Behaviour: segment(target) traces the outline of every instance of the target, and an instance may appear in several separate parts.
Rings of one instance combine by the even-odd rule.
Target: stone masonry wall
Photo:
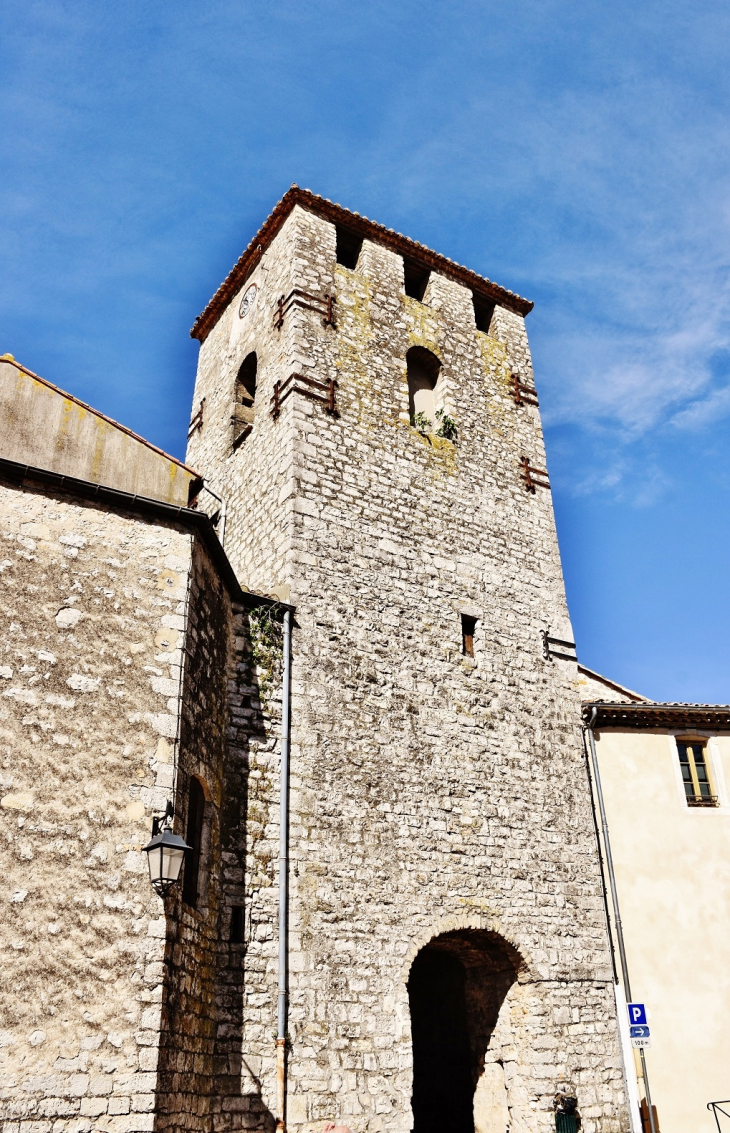
[[[300,350],[295,319],[289,318],[280,332],[273,327],[277,299],[290,293],[297,277],[297,244],[299,232],[295,214],[286,221],[273,249],[267,250],[226,316],[219,321],[211,337],[216,348],[202,351],[194,396],[194,407],[205,399],[204,426],[190,437],[189,452],[204,463],[211,488],[226,499],[227,511],[225,547],[244,589],[269,592],[286,583],[286,563],[292,552],[292,506],[272,507],[282,492],[290,496],[295,441],[288,415],[275,426],[269,412],[274,383],[300,368],[309,374],[314,363]],[[235,382],[240,365],[252,350],[257,354],[258,366],[254,432],[239,449],[233,450],[231,418],[233,411]],[[238,313],[243,292],[256,287],[256,300],[243,320]],[[286,599],[286,589],[279,596]]]
[[[223,805],[228,725],[229,664],[233,650],[233,613],[230,598],[204,548],[196,542],[192,560],[184,637],[185,658],[175,811],[181,816],[181,832],[187,832],[190,785],[193,776],[203,785],[206,800],[196,906],[185,903],[181,884],[166,897],[167,931],[164,970],[164,986],[155,1128],[161,1130],[208,1130],[215,1103],[216,982],[218,963],[221,904],[221,809]]]
[[[0,822],[3,842],[2,995],[0,1094],[5,1129],[82,1133],[94,1129],[117,1133],[152,1130],[166,927],[162,903],[150,888],[142,845],[148,841],[152,814],[162,812],[173,788],[173,744],[177,728],[182,615],[191,550],[187,532],[30,489],[0,487],[2,657],[0,661]]]
[[[273,1101],[262,1096],[262,1075],[269,1067],[275,1020],[272,1024],[270,992],[277,979],[277,943],[275,929],[278,902],[277,881],[281,703],[281,616],[264,609],[238,612],[236,647],[231,668],[229,738],[224,788],[222,867],[223,903],[217,990],[216,1101],[215,1131],[253,1127],[274,1130]],[[233,915],[236,908],[243,922],[242,939],[233,939]]]
[[[186,648],[176,808],[186,831],[190,780],[194,776],[204,784],[206,803],[197,907],[185,903],[181,886],[166,899],[167,932],[155,1130],[221,1131],[239,1127],[240,1114],[266,1114],[255,1081],[242,1088],[241,1043],[244,1001],[242,974],[245,961],[254,979],[256,944],[245,958],[243,946],[232,938],[233,908],[248,912],[243,881],[247,863],[247,837],[257,846],[279,798],[264,799],[256,789],[262,766],[269,772],[272,759],[278,764],[281,635],[279,622],[265,609],[249,611],[233,604],[204,549],[197,543],[194,550],[185,632]],[[275,894],[271,855],[254,883]],[[261,849],[253,859],[256,868],[263,864]]]
[[[0,1034],[0,1127],[10,1133],[130,1133],[167,1129],[201,1131],[236,1128],[239,1112],[266,1114],[256,1083],[242,1096],[241,1056],[243,947],[231,942],[231,907],[243,907],[248,837],[259,852],[252,857],[254,883],[275,893],[271,855],[262,866],[261,840],[279,801],[257,785],[277,762],[280,703],[280,624],[265,611],[249,612],[233,603],[202,543],[182,530],[48,494],[40,485],[0,487],[3,653],[0,659],[0,823],[5,847],[6,907],[0,932],[3,963]],[[174,799],[178,831],[186,832],[190,780],[195,775],[204,785],[206,802],[197,908],[183,902],[180,884],[162,902],[150,888],[142,847],[149,840],[151,819]]]
[[[532,374],[523,319],[497,307],[488,336],[477,331],[469,291],[433,272],[422,304],[404,295],[402,259],[366,240],[355,272],[335,264],[335,227],[297,206],[251,277],[259,286],[256,308],[240,321],[237,296],[202,346],[196,397],[215,409],[192,441],[187,458],[227,496],[227,551],[247,586],[289,592],[298,612],[294,646],[291,861],[289,1127],[306,1133],[339,1116],[360,1133],[411,1130],[412,1053],[407,983],[412,961],[427,944],[477,932],[501,940],[520,959],[483,1061],[503,1065],[511,1130],[546,1133],[554,1127],[553,1100],[558,1090],[577,1094],[586,1133],[627,1130],[601,883],[580,742],[576,664],[542,657],[541,630],[569,639],[570,631],[549,489],[527,493],[518,469],[521,456],[546,467],[538,410],[510,397],[509,373]],[[243,1128],[265,1128],[275,1097],[273,1034],[276,1020],[275,903],[254,877],[272,879],[271,848],[276,839],[275,766],[263,766],[256,788],[267,801],[258,817],[263,836],[248,845],[246,951],[257,964],[243,975],[242,1082],[255,1082],[265,1108],[241,1114]],[[409,425],[405,355],[413,344],[432,350],[442,362],[439,398],[460,429],[455,443],[421,433]],[[260,356],[254,432],[233,452],[227,423],[237,367],[251,348]],[[277,422],[269,416],[270,391],[294,369],[338,382],[338,418],[297,394],[288,399]],[[271,324],[276,297],[292,286],[337,297],[337,329],[326,328],[314,312],[294,309],[279,332]],[[478,618],[474,658],[461,656],[461,614]]]

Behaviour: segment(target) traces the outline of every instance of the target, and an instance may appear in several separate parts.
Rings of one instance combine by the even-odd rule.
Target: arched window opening
[[[421,347],[412,347],[406,356],[409,396],[409,412],[411,423],[417,426],[429,427],[435,419],[436,405],[435,391],[439,377],[441,366],[439,359],[429,351]]]
[[[499,1037],[495,1035],[502,1006],[517,975],[519,959],[514,951],[496,935],[480,930],[464,930],[438,936],[421,951],[413,962],[408,982],[413,1054],[413,1133],[489,1133],[496,1128],[505,1129],[509,1120],[508,1096]]]
[[[406,295],[419,301],[422,302],[430,276],[430,270],[415,261],[409,260],[404,258],[404,287]]]
[[[197,907],[198,901],[205,812],[205,795],[201,782],[195,777],[191,777],[189,785],[186,840],[191,849],[187,855],[184,868],[183,889],[183,901],[193,908]]]
[[[472,291],[472,296],[476,326],[478,330],[486,334],[489,334],[493,314],[495,309],[496,303]]]
[[[351,230],[338,225],[336,229],[336,255],[337,263],[352,270],[356,269],[364,238]]]
[[[257,380],[257,356],[255,352],[251,352],[245,358],[239,369],[235,386],[235,403],[232,417],[233,433],[233,446],[237,447],[252,430],[254,418],[254,410]]]

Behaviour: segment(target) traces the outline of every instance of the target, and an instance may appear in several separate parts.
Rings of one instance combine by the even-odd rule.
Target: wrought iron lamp
[[[182,837],[172,832],[172,821],[175,813],[172,805],[168,800],[166,812],[163,818],[153,818],[151,842],[142,849],[148,856],[148,864],[151,884],[157,893],[164,897],[178,880],[185,855],[191,848]]]

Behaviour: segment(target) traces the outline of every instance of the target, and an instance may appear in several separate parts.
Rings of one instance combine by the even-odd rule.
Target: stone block
[[[108,1100],[104,1097],[85,1097],[81,1099],[80,1112],[82,1116],[91,1117],[98,1117],[107,1112],[108,1106]]]

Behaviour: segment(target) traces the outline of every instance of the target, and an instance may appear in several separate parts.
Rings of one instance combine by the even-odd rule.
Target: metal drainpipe
[[[593,706],[590,719],[586,729],[588,737],[601,821],[606,863],[608,872],[614,912],[614,920],[624,987],[627,1003],[632,1001],[628,968],[615,876],[612,857],[608,827],[593,729],[597,715],[597,708]],[[658,1133],[654,1118],[644,1052],[641,1048],[639,1051],[651,1132]]]
[[[277,1079],[277,1133],[286,1133],[286,1059],[288,976],[288,864],[289,806],[290,721],[291,707],[291,643],[292,611],[290,607],[283,614],[283,658],[280,809],[279,898],[279,953],[276,1057]]]

